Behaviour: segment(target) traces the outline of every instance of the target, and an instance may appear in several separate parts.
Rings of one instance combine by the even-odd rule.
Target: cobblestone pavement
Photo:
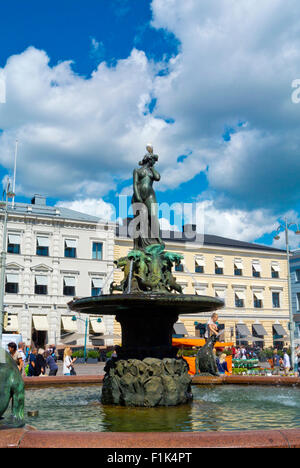
[[[100,362],[96,364],[76,364],[76,362],[75,361],[74,366],[77,375],[104,375],[104,368],[105,364],[104,362]],[[58,368],[57,376],[62,375],[63,375],[63,363],[60,361],[58,361]],[[47,374],[49,373],[47,370]]]

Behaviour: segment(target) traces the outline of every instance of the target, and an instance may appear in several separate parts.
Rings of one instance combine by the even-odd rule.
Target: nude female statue
[[[134,249],[143,249],[149,245],[156,244],[163,244],[159,234],[160,230],[158,216],[158,207],[155,194],[153,187],[153,181],[160,181],[160,175],[154,166],[158,159],[158,155],[153,154],[153,146],[148,144],[146,148],[148,152],[144,157],[143,160],[139,162],[140,168],[133,171],[133,193],[132,202],[135,218],[141,218],[136,226],[136,232],[134,238]],[[136,204],[142,204],[142,207]]]

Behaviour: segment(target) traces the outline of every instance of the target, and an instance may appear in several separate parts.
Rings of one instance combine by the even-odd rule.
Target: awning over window
[[[237,269],[243,269],[243,264],[241,260],[236,260],[235,259],[234,264]]]
[[[261,266],[259,263],[253,263],[253,267],[256,272],[260,272],[262,271]]]
[[[258,324],[254,324],[252,325],[254,330],[255,330],[255,332],[258,336],[262,336],[267,335],[267,333],[264,327],[262,326],[264,325]]]
[[[100,317],[90,317],[90,322],[93,332],[99,334],[99,333],[102,334],[106,333],[106,328],[104,323],[102,319],[101,323],[96,320]]]
[[[9,283],[18,283],[19,281],[19,276],[20,275],[16,274],[7,273],[6,276],[6,282]]]
[[[182,322],[178,322],[174,324],[173,330],[174,334],[179,335],[188,335],[188,333],[185,326]]]
[[[279,272],[280,271],[280,267],[279,264],[272,264],[271,266],[274,271]]]
[[[9,244],[20,244],[20,235],[12,234],[8,234],[8,240]]]
[[[246,299],[245,294],[245,292],[241,291],[235,291],[235,295],[236,295],[238,299],[243,300],[245,300]]]
[[[65,286],[71,287],[75,287],[75,277],[64,277],[64,282]]]
[[[92,278],[92,287],[97,288],[102,288],[103,286],[103,279],[99,278]]]
[[[5,328],[5,331],[9,332],[10,331],[15,332],[19,331],[18,315],[11,315],[9,316],[10,322]]]
[[[65,239],[65,244],[67,248],[76,248],[77,246],[77,240],[75,239]]]
[[[78,330],[77,321],[73,321],[71,316],[63,316],[61,317],[62,323],[62,327],[65,331],[70,332],[77,332]]]
[[[217,297],[223,299],[225,299],[225,290],[219,290],[215,291],[216,298]]]
[[[35,316],[33,315],[32,317],[33,321],[33,325],[36,331],[47,331],[49,330],[49,326],[47,316]]]
[[[263,300],[263,294],[260,292],[254,292],[254,296],[259,300]]]
[[[238,332],[241,337],[250,337],[251,335],[251,334],[248,328],[245,324],[237,324],[236,327],[237,332]]]
[[[280,336],[286,337],[287,335],[287,333],[281,324],[273,324],[273,327],[276,334]]]
[[[42,286],[47,286],[48,282],[48,280],[47,276],[41,275],[36,275],[35,277],[35,281],[37,285]]]
[[[223,268],[224,266],[224,261],[222,260],[215,260],[215,263],[218,268]]]
[[[37,243],[39,247],[49,247],[49,238],[47,237],[42,237],[38,236],[37,239]]]
[[[203,257],[195,257],[195,262],[197,265],[198,266],[205,266],[205,261]]]
[[[206,295],[206,291],[205,289],[201,289],[195,288],[195,291],[197,295],[201,295],[205,296]]]

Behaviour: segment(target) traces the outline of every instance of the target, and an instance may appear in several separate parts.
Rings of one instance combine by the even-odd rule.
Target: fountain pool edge
[[[192,385],[212,385],[231,384],[244,385],[265,385],[296,386],[300,386],[300,377],[268,376],[247,376],[231,375],[229,376],[221,376],[217,377],[209,376],[194,376],[192,379]],[[34,377],[24,377],[25,388],[44,387],[66,385],[81,385],[102,384],[105,375],[85,375],[81,376],[77,375],[78,376]]]
[[[113,449],[124,448],[164,448],[168,449],[173,448],[182,448],[186,449],[199,448],[300,448],[300,429],[276,430],[270,430],[215,432],[205,432],[197,433],[193,432],[175,433],[166,432],[148,433],[128,433],[124,432],[118,433],[98,433],[50,431],[38,431],[26,427],[22,429],[12,429],[0,431],[0,448],[109,448]]]

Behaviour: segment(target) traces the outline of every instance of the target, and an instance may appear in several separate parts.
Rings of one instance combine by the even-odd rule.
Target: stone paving
[[[75,361],[74,366],[77,375],[104,375],[104,369],[105,363],[103,362],[99,362],[96,364],[76,364],[76,362]],[[59,376],[63,375],[63,363],[59,361],[58,360],[58,364],[59,370],[58,368],[57,376]],[[49,372],[47,369],[47,376]]]

